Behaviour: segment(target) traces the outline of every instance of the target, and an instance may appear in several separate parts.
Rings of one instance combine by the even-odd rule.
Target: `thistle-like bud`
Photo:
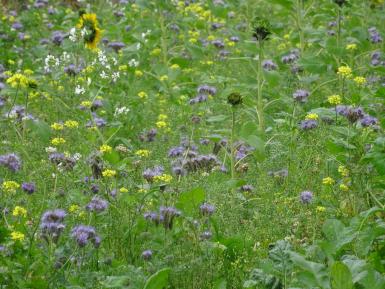
[[[229,104],[233,105],[231,106],[236,106],[242,104],[242,97],[238,92],[234,92],[230,94],[227,99]]]
[[[337,5],[341,7],[346,4],[347,4],[348,1],[346,0],[334,0],[334,1]]]
[[[270,28],[270,24],[268,21],[268,20],[257,17],[256,17],[253,22],[253,36],[259,41],[267,40],[269,36],[271,33]]]

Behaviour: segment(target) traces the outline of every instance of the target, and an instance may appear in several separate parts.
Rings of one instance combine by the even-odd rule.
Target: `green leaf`
[[[343,263],[338,261],[334,263],[331,269],[331,284],[333,289],[352,289],[353,287],[352,275],[348,267]]]
[[[182,193],[180,196],[178,201],[176,205],[177,208],[182,210],[186,214],[191,216],[198,207],[205,199],[205,193],[203,189],[203,188],[198,187],[188,192]]]
[[[304,271],[297,275],[299,279],[304,284],[309,287],[320,287],[326,289],[330,289],[329,278],[326,269],[325,265],[318,263],[308,261],[302,256],[294,252],[290,252],[290,256],[293,263]]]
[[[330,245],[329,248],[331,251],[327,252],[331,254],[336,254],[343,246],[349,243],[354,239],[355,235],[354,231],[352,229],[345,227],[341,221],[335,219],[332,219],[325,221],[325,222],[322,228],[322,231],[329,242],[326,242]]]
[[[165,288],[168,283],[169,274],[170,272],[170,268],[165,268],[158,271],[151,276],[149,278],[146,282],[144,288],[145,289],[161,289]]]
[[[224,121],[229,117],[225,115],[216,115],[218,116],[213,116],[208,118],[206,121],[210,123],[213,122],[222,122]]]
[[[265,142],[259,137],[255,135],[250,135],[244,138],[244,140],[245,142],[254,148],[254,152],[253,153],[256,158],[260,161],[264,160],[265,156]]]
[[[46,123],[42,121],[26,120],[26,124],[27,128],[31,131],[31,133],[36,135],[39,139],[45,142],[48,142],[50,138],[51,134],[50,126]]]

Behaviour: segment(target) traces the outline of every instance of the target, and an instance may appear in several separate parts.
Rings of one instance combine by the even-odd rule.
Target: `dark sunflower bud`
[[[270,34],[271,34],[270,27],[270,23],[265,19],[263,19],[258,17],[254,19],[253,24],[253,36],[259,41],[267,40],[268,39]]]
[[[242,96],[238,93],[236,92],[234,92],[230,94],[227,99],[229,104],[233,105],[231,106],[236,106],[242,104]]]
[[[334,0],[335,3],[341,7],[346,4],[347,4],[348,1],[346,0]]]

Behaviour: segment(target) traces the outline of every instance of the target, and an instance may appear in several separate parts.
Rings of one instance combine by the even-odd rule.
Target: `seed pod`
[[[242,104],[242,97],[238,92],[234,92],[230,94],[227,99],[229,104],[233,105],[231,106],[235,106],[241,104]]]

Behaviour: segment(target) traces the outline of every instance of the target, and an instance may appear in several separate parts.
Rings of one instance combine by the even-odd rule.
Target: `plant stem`
[[[263,58],[263,40],[259,40],[258,43],[259,43],[258,62],[258,66],[257,83],[258,87],[257,96],[257,113],[259,124],[259,131],[263,133],[265,129],[265,122],[264,122],[263,105],[262,88],[263,74],[262,76],[263,70],[262,64]]]
[[[231,159],[230,157],[231,163],[231,179],[235,179],[235,149],[234,145],[235,131],[235,108],[232,108],[232,120],[231,137]]]

